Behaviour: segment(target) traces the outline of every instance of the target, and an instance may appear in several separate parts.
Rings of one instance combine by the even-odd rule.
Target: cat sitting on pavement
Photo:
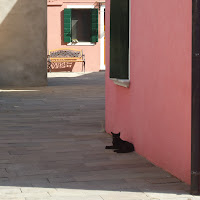
[[[112,142],[113,145],[111,146],[106,146],[105,149],[115,149],[114,152],[121,153],[126,153],[135,151],[134,145],[132,143],[125,141],[120,138],[120,132],[117,134],[116,134],[112,132],[111,131],[113,141]]]

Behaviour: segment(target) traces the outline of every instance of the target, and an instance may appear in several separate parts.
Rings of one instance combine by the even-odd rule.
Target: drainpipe
[[[192,0],[192,54],[192,116],[191,143],[191,193],[195,195],[196,194],[200,194],[200,0]]]

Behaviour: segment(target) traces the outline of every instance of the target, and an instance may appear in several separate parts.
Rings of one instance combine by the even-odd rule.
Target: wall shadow
[[[54,72],[62,72],[63,71],[68,72],[72,72],[74,67],[75,63],[70,63],[62,62],[64,63],[61,62],[59,63],[51,63],[51,71]],[[50,72],[50,68],[48,71]]]
[[[64,11],[63,9],[60,13],[60,19],[61,25],[60,23],[61,29],[61,45],[66,45],[67,47],[67,43],[65,42],[64,41]]]

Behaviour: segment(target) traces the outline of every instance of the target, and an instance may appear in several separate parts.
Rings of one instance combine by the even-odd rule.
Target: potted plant
[[[78,39],[72,39],[72,44],[74,44],[78,43]]]

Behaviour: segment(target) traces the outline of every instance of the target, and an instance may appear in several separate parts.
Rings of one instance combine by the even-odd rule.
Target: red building
[[[193,22],[193,55],[200,55],[200,51],[198,47],[200,35],[198,26],[200,17],[198,9],[200,8],[199,0],[193,0],[193,14],[192,11],[192,1],[184,0],[122,0],[107,0],[106,5],[106,52],[106,65],[107,69],[106,76],[106,132],[121,132],[122,138],[135,144],[136,152],[145,157],[156,165],[164,169],[188,184],[192,184],[194,193],[199,183],[199,143],[200,101],[197,93],[199,90],[199,67],[200,69],[199,59],[192,59],[192,20]]]

